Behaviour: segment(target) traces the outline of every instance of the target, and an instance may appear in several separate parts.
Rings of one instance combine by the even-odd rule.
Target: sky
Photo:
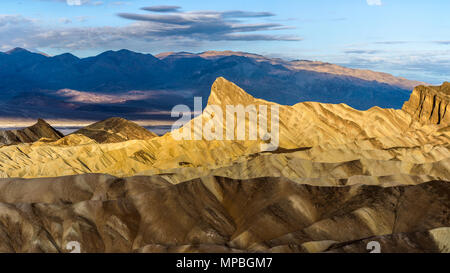
[[[450,1],[446,0],[284,0],[228,0],[224,1],[200,0],[1,0],[0,5],[0,52],[19,47],[52,55],[69,52],[80,57],[93,56],[107,50],[127,49],[140,52],[155,54],[170,51],[202,52],[209,50],[225,50],[242,51],[283,58],[288,60],[301,59],[323,61],[355,68],[362,68],[385,72],[415,80],[419,80],[434,84],[450,81],[450,20],[448,16]]]

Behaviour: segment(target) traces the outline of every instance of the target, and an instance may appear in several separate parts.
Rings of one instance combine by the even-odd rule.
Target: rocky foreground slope
[[[313,252],[367,252],[366,247],[368,241],[380,241],[382,252],[450,252],[450,197],[450,185],[448,181],[435,181],[414,186],[383,187],[363,185],[344,187],[318,187],[296,183],[284,178],[262,178],[247,180],[236,180],[218,177],[203,177],[175,185],[159,176],[141,176],[123,179],[105,175],[85,175],[31,180],[5,179],[0,182],[0,252],[66,252],[66,245],[72,241],[80,242],[82,252]]]
[[[279,105],[253,97],[229,81],[219,77],[213,85],[207,106],[203,113],[179,129],[194,132],[214,117],[212,110],[214,105],[222,109],[231,104],[279,106],[279,148],[268,151],[261,148],[268,140],[174,140],[175,132],[145,140],[133,140],[115,143],[98,143],[78,133],[51,143],[42,141],[0,148],[0,205],[0,250],[8,252],[62,252],[69,241],[78,241],[85,252],[238,252],[252,251],[275,252],[365,252],[368,241],[379,241],[383,252],[450,252],[450,187],[450,134],[447,114],[440,113],[440,122],[425,121],[408,109],[415,109],[417,92],[423,97],[432,97],[447,87],[417,87],[403,110],[373,108],[367,111],[357,111],[348,106],[307,102],[289,106]],[[435,109],[435,100],[422,99],[420,103],[422,109]],[[247,116],[246,131],[251,122]]]

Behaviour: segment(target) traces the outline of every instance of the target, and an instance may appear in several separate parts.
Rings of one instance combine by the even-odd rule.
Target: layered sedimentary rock
[[[75,134],[84,135],[94,140],[98,143],[114,143],[121,142],[129,140],[139,140],[150,139],[158,136],[135,123],[122,118],[114,118],[110,118],[93,124],[85,127],[73,133]]]
[[[83,252],[368,252],[368,244],[374,241],[380,244],[381,252],[449,252],[450,206],[450,128],[443,113],[439,122],[409,110],[416,103],[414,92],[403,110],[373,108],[367,111],[357,111],[348,106],[305,102],[290,107],[254,98],[226,79],[220,78],[213,85],[207,106],[203,113],[177,130],[160,137],[109,143],[102,143],[82,134],[73,134],[53,142],[46,141],[1,147],[0,154],[0,207],[0,252],[65,252],[68,242],[78,242]],[[175,139],[175,134],[183,132],[196,133],[218,115],[214,110],[220,109],[226,114],[227,105],[275,107],[279,110],[279,141],[274,150],[261,148],[274,139],[240,140]],[[254,120],[246,114],[244,130],[247,134]],[[446,86],[433,88],[437,95],[445,97]],[[270,128],[273,121],[267,117]]]
[[[450,82],[446,82],[441,86],[418,86],[413,91],[410,100],[405,103],[402,109],[406,112],[410,114],[416,119],[423,123],[440,124],[450,124],[450,113],[447,113],[447,109],[450,102]]]
[[[273,103],[254,98],[232,83],[220,77],[214,84],[205,112],[187,124],[183,128],[190,126],[194,131],[200,119],[203,125],[211,119],[210,106],[215,105],[223,109],[230,104],[279,106],[279,147],[276,151],[266,152],[261,150],[262,140],[175,140],[171,133],[147,140],[133,140],[117,143],[85,143],[81,145],[66,145],[60,146],[55,143],[44,143],[24,144],[19,146],[2,147],[0,155],[0,176],[5,177],[22,177],[26,178],[45,177],[86,173],[106,173],[118,176],[131,176],[136,174],[183,173],[196,168],[197,177],[215,170],[227,168],[236,175],[244,172],[233,172],[248,165],[252,174],[248,178],[267,176],[267,170],[280,170],[271,172],[273,176],[282,175],[293,179],[304,178],[318,178],[325,182],[328,178],[345,179],[360,175],[377,177],[393,175],[435,176],[439,178],[449,177],[449,127],[444,124],[422,124],[407,112],[400,110],[373,108],[367,111],[357,111],[343,104],[337,105],[306,102],[290,106],[277,105]],[[338,165],[354,167],[342,168],[338,176],[332,173],[326,168]],[[188,175],[176,179],[181,182],[192,177]]]
[[[380,187],[376,186],[358,185],[343,187],[322,187],[303,185],[281,178],[263,178],[247,180],[237,180],[209,176],[174,185],[159,176],[144,176],[121,179],[106,175],[90,175],[26,180],[20,179],[0,179],[0,252],[67,252],[66,245],[73,240],[81,245],[81,252],[295,252],[366,252],[367,241],[380,241],[382,252],[449,252],[448,231],[445,227],[450,227],[450,184],[441,180],[413,186]]]
[[[46,139],[48,141],[54,141],[60,139],[64,135],[51,127],[48,123],[41,119],[39,119],[36,124],[26,128],[17,130],[10,130],[0,131],[0,145],[10,145],[22,143],[29,143],[37,141],[42,138]]]

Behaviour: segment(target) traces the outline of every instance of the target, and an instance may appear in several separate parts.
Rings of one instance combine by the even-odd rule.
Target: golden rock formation
[[[402,109],[413,116],[417,120],[424,123],[439,124],[443,124],[450,125],[450,113],[447,113],[447,109],[450,102],[450,82],[446,82],[441,86],[419,86],[414,89],[412,93],[409,101],[405,103]]]
[[[117,176],[131,176],[137,174],[166,174],[171,176],[176,183],[205,175],[225,175],[237,178],[251,178],[267,176],[286,177],[304,183],[333,185],[351,183],[365,183],[386,184],[382,181],[395,181],[391,183],[410,184],[437,179],[449,179],[449,127],[445,124],[424,124],[403,110],[383,109],[375,107],[366,111],[357,111],[344,104],[335,105],[310,102],[305,102],[290,106],[279,105],[279,149],[267,153],[261,150],[262,140],[174,140],[172,133],[146,140],[133,140],[116,143],[90,143],[82,142],[82,145],[59,145],[55,143],[24,144],[0,148],[0,176],[5,177],[21,177],[26,178],[49,177],[87,173],[105,173]],[[277,105],[270,102],[254,98],[232,83],[219,77],[214,84],[207,106],[203,114],[195,118],[179,130],[188,127],[195,131],[199,120],[203,125],[211,119],[210,106],[216,105],[223,109],[229,104],[256,105]],[[245,129],[248,133],[248,115]]]

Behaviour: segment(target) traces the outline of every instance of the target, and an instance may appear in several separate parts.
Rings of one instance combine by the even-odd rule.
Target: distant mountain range
[[[364,110],[374,106],[386,108],[400,108],[407,99],[415,86],[423,83],[395,77],[388,74],[364,70],[350,69],[327,63],[308,61],[288,61],[247,53],[226,51],[222,52],[210,51],[198,54],[184,52],[153,55],[133,52],[128,50],[108,51],[93,57],[79,58],[69,53],[51,57],[44,54],[32,52],[19,48],[0,54],[0,118],[19,118],[74,119],[100,120],[111,116],[119,116],[130,119],[170,120],[170,109],[177,104],[193,105],[193,96],[203,96],[205,106],[209,93],[209,88],[217,77],[223,76],[247,90],[253,96],[283,104],[290,105],[304,101],[314,101],[328,103],[345,103],[357,109]]]

